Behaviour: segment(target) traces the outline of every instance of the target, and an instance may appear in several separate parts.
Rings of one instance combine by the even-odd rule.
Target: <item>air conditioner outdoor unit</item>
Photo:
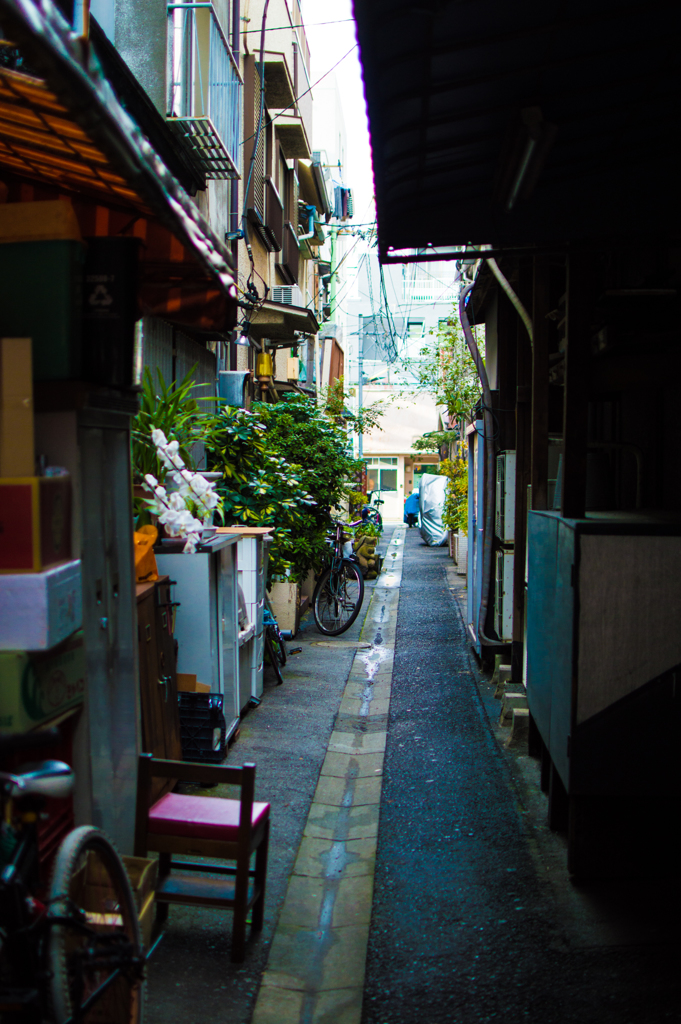
[[[302,307],[304,304],[301,289],[296,285],[291,285],[287,286],[276,286],[272,287],[270,295],[271,301],[276,303]]]
[[[504,543],[513,543],[515,531],[515,500],[516,478],[516,451],[507,451],[501,453],[497,456],[496,471],[496,513],[495,532],[497,537]]]
[[[494,621],[495,628],[500,640],[504,642],[511,642],[513,638],[513,586],[514,564],[514,551],[498,550],[496,554],[495,593]]]

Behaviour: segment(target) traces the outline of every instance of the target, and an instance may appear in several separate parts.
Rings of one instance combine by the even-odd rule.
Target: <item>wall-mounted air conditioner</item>
[[[502,452],[497,456],[496,471],[496,510],[495,531],[496,535],[502,543],[513,543],[515,531],[515,500],[516,478],[516,451],[511,451]]]
[[[269,295],[270,300],[276,303],[302,307],[304,306],[303,298],[301,290],[297,285],[288,285],[286,286],[276,286],[272,287]]]
[[[513,638],[513,586],[514,564],[514,552],[506,550],[497,550],[496,556],[495,591],[494,620],[495,629],[501,641],[506,642],[511,642]]]

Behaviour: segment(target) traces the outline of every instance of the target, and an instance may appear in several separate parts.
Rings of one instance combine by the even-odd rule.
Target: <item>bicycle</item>
[[[369,503],[363,506],[361,513],[362,518],[362,522],[367,522],[377,526],[382,531],[382,519],[379,507],[385,503],[383,499],[373,497],[374,493],[372,490]]]
[[[317,583],[313,596],[313,612],[315,621],[319,631],[331,636],[338,635],[348,629],[356,619],[362,605],[364,593],[364,580],[357,560],[346,555],[344,551],[344,530],[360,525],[365,520],[361,519],[349,524],[334,520],[334,533],[331,544],[332,550],[330,565],[323,571]]]
[[[271,609],[269,599],[265,596],[264,617],[264,644],[268,655],[268,659],[273,668],[277,681],[277,685],[282,685],[283,677],[280,669],[286,664],[287,656],[284,639],[292,639],[291,631],[281,631]]]
[[[74,1024],[139,1024],[142,1014],[145,960],[134,899],[127,873],[114,846],[99,829],[86,825],[75,829],[65,837],[56,855],[50,883],[46,895],[38,873],[38,823],[47,797],[66,797],[72,790],[74,775],[69,765],[59,761],[47,761],[8,772],[0,771],[0,805],[2,812],[0,839],[0,1010],[3,1022]],[[38,733],[0,738],[0,755],[47,743]]]

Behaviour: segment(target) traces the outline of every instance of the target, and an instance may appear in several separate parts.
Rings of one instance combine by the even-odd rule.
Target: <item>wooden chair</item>
[[[244,960],[247,912],[252,907],[252,932],[261,931],[263,920],[269,833],[269,803],[254,803],[256,764],[246,764],[242,767],[221,766],[156,759],[150,754],[141,754],[139,761],[135,838],[135,855],[144,857],[150,849],[159,852],[159,880],[157,892],[157,923],[164,923],[170,902],[198,906],[228,906],[234,908],[231,953],[232,962]],[[158,777],[192,782],[238,785],[242,791],[238,800],[167,793],[150,807],[152,780]],[[235,861],[235,866],[189,861],[172,861],[173,853]],[[249,866],[253,852],[255,856],[254,870]],[[224,876],[215,880],[207,874]]]

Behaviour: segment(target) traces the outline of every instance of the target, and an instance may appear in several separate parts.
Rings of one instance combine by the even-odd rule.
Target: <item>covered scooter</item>
[[[421,477],[419,495],[421,527],[420,528],[421,536],[428,546],[444,546],[447,541],[447,532],[443,524],[442,517],[448,480],[446,476],[430,474],[425,474]]]

